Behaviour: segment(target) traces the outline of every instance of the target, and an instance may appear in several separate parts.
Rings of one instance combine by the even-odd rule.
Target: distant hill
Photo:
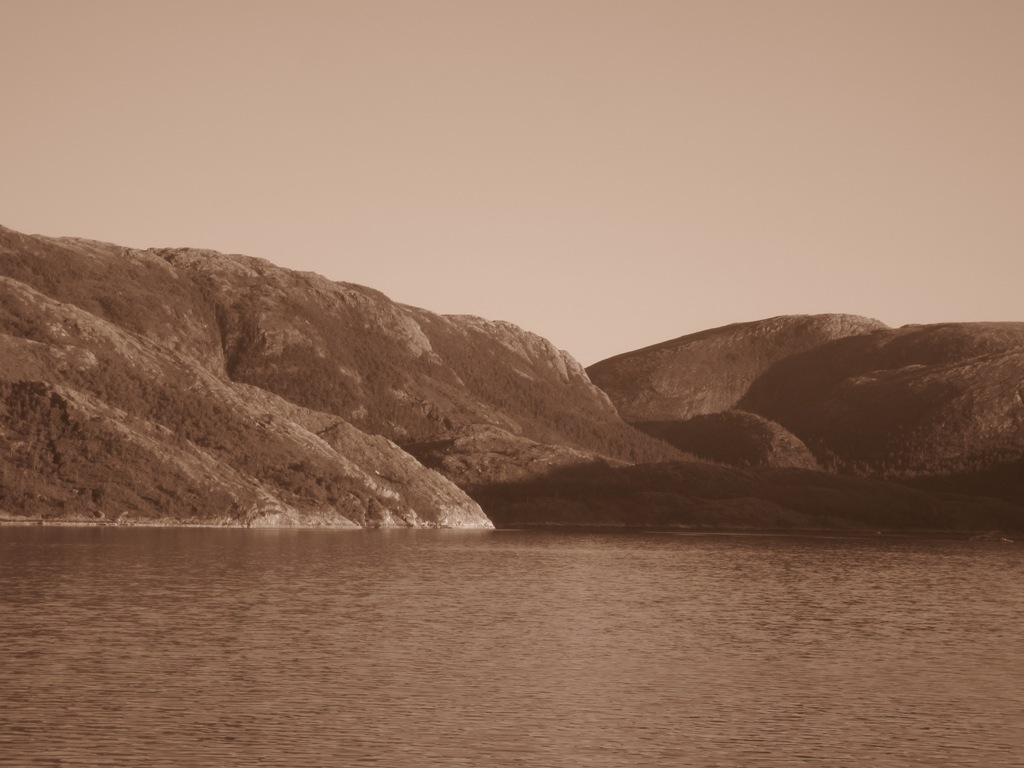
[[[759,415],[805,444],[821,466],[834,472],[900,479],[933,489],[994,496],[1024,504],[1024,323],[943,324],[892,329],[862,318],[829,315],[785,318],[723,327],[612,358],[587,369],[594,382],[605,388],[622,414],[653,434],[670,437],[677,447],[733,464],[771,464],[767,459],[751,462],[738,448],[765,428],[735,414],[735,410]],[[716,422],[692,418],[717,411]],[[709,453],[695,443],[717,446]],[[727,445],[739,453],[729,456]]]
[[[719,413],[695,416],[689,419],[639,422],[635,425],[647,433],[664,440],[682,451],[702,459],[739,467],[758,467],[819,469],[819,465],[813,454],[802,441],[779,424],[754,414],[738,410],[732,410]]]
[[[1024,323],[971,323],[904,327],[865,336],[840,340],[782,361],[750,387],[740,406],[779,422],[802,438],[826,466],[842,471],[905,477],[969,475],[990,472],[1003,465],[1024,466]],[[1024,500],[1021,489],[991,488],[994,493]],[[1024,484],[1024,470],[1018,475]]]
[[[591,380],[609,396],[622,417],[630,422],[680,420],[699,415],[718,413],[737,406],[754,382],[776,363],[832,340],[884,330],[886,326],[878,321],[857,316],[831,314],[808,316],[782,316],[759,321],[734,324],[685,336],[600,361],[586,368]]]

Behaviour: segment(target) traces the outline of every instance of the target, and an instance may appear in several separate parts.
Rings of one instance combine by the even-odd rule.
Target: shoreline
[[[513,525],[493,528],[483,527],[401,526],[367,527],[347,525],[253,525],[207,522],[160,521],[119,523],[101,520],[49,520],[41,518],[0,518],[0,527],[41,528],[107,528],[112,529],[157,528],[241,530],[320,530],[343,531],[537,531],[571,533],[659,533],[669,535],[696,536],[801,536],[870,539],[887,538],[926,538],[981,541],[1000,543],[1015,543],[1011,535],[1001,530],[876,529],[802,528],[675,526],[579,525],[548,524],[542,525]]]
[[[239,523],[217,522],[149,521],[116,522],[105,520],[54,520],[42,518],[9,518],[0,517],[0,527],[95,528],[123,529],[142,528],[184,528],[238,530],[345,530],[354,531],[377,530],[493,530],[493,527],[477,526],[461,526],[457,527],[437,526],[393,526],[365,527],[353,524],[343,525],[320,524],[252,525]]]

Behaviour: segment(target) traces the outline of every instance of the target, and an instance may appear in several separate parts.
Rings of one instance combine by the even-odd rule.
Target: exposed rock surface
[[[0,316],[0,377],[13,387],[37,381],[95,411],[89,419],[120,421],[119,440],[141,443],[140,432],[157,427],[233,470],[220,473],[234,478],[225,520],[281,522],[349,521],[359,525],[486,525],[481,511],[465,494],[392,444],[444,439],[475,427],[492,428],[547,452],[661,460],[679,456],[673,448],[628,426],[576,361],[544,339],[507,323],[466,316],[444,316],[394,303],[376,290],[280,268],[265,260],[194,249],[135,250],[82,239],[27,236],[0,227],[0,273],[6,298]],[[142,487],[158,463],[143,457],[163,451],[154,445],[137,455],[144,467],[131,471],[111,460],[108,485],[41,494],[30,490],[47,476],[47,486],[80,484],[81,476],[46,475],[45,462],[26,469],[18,459],[10,471],[19,478],[0,501],[0,511],[68,515],[94,496],[110,508],[117,487]],[[214,512],[183,491],[196,468],[182,471],[141,502],[125,489],[123,503],[137,519],[199,519]],[[28,443],[14,434],[20,428],[12,422],[8,434],[19,450]],[[539,470],[542,465],[525,457],[520,472]],[[101,512],[98,501],[83,505],[86,517]],[[54,436],[37,435],[29,443],[46,442]],[[497,464],[476,460],[481,472]],[[104,471],[89,474],[96,485]]]
[[[81,292],[80,303],[92,306],[99,314],[48,296],[15,279],[0,276],[0,512],[12,517],[134,523],[181,523],[258,526],[275,525],[490,527],[489,519],[465,493],[384,438],[365,434],[337,416],[304,408],[267,391],[229,380],[224,374],[216,320],[196,286],[176,275],[160,257],[110,252],[110,246],[32,240],[0,230],[0,271],[27,272],[43,285],[49,272],[60,273],[63,257],[82,273],[101,275],[93,291],[68,283],[67,292]],[[166,290],[138,291],[134,280],[117,281],[118,260],[127,259],[127,269],[170,284]],[[173,332],[175,315],[183,317],[181,337]],[[105,301],[110,296],[121,296],[122,304]]]
[[[471,493],[479,493],[494,485],[526,482],[540,479],[570,468],[599,462],[609,464],[608,460],[594,453],[567,446],[542,444],[492,426],[473,426],[459,431],[448,438],[407,445],[406,449],[427,466],[437,470]],[[626,462],[612,462],[619,467]]]
[[[677,455],[667,446],[625,425],[604,393],[592,384],[580,364],[544,339],[508,323],[467,316],[445,316],[394,303],[377,291],[352,284],[332,282],[314,274],[289,271],[257,259],[201,251],[161,249],[155,252],[180,275],[198,286],[217,322],[225,374],[233,380],[252,384],[305,406],[340,416],[361,429],[404,443],[433,439],[474,424],[488,424],[540,442],[563,443],[628,459],[666,459]]]

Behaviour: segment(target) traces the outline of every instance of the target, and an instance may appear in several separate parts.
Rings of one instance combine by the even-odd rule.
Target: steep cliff
[[[371,289],[283,269],[263,260],[191,249],[134,250],[80,239],[25,236],[0,228],[0,518],[159,524],[484,527],[529,524],[881,529],[1020,529],[1024,508],[982,497],[1020,490],[1021,328],[1014,324],[891,330],[874,321],[846,316],[778,318],[695,334],[591,368],[611,399],[568,354],[510,323],[436,313],[395,303]],[[833,471],[914,476],[922,488],[810,471],[819,462]],[[640,432],[618,416],[618,406],[653,436]]]

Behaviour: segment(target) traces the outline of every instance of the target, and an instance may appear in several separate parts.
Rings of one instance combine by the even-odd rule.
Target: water
[[[1024,766],[1024,547],[1018,544],[926,540],[695,536],[649,533],[0,528],[0,766],[124,765],[409,766]]]

